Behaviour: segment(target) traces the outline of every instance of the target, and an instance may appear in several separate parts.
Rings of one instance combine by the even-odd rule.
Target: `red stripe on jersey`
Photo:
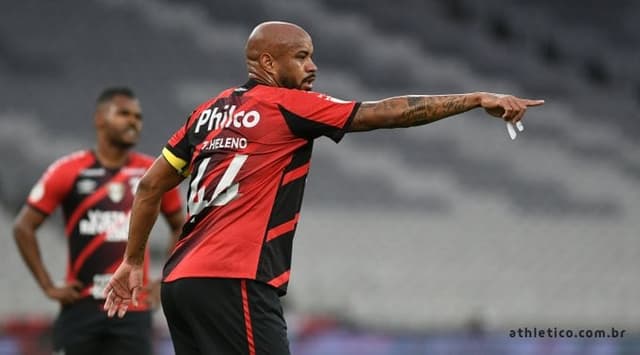
[[[306,175],[307,175],[308,172],[310,168],[310,163],[306,163],[306,164],[299,167],[291,171],[290,171],[284,175],[281,185],[283,186],[289,183],[290,182],[295,180]]]
[[[76,258],[70,271],[71,275],[70,274],[71,279],[75,279],[77,276],[80,269],[83,265],[86,260],[96,250],[103,244],[106,238],[106,233],[102,233],[95,236],[87,246],[80,252]]]
[[[280,275],[269,281],[268,284],[276,288],[278,288],[289,281],[290,274],[290,270],[286,271]]]
[[[75,209],[73,213],[69,218],[66,225],[65,230],[66,235],[70,236],[73,231],[79,220],[87,211],[90,208],[104,198],[107,194],[107,189],[110,183],[117,182],[121,182],[128,178],[128,175],[124,174],[123,175],[122,170],[111,179],[105,183],[98,189],[92,194],[82,201]]]
[[[249,305],[248,298],[246,280],[242,278],[241,283],[241,289],[243,310],[246,332],[247,341],[249,353],[251,355],[256,355],[252,326]]]
[[[266,241],[268,242],[291,231],[295,229],[297,223],[299,218],[299,213],[297,213],[294,218],[275,227],[270,229],[267,234]]]
[[[80,293],[80,297],[85,298],[83,297],[87,297],[91,295],[91,288],[94,286],[91,284],[83,289]]]

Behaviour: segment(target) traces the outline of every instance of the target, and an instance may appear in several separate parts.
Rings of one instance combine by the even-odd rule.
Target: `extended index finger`
[[[535,100],[527,99],[522,99],[522,100],[526,106],[539,106],[544,104],[545,102],[545,100],[539,99]]]

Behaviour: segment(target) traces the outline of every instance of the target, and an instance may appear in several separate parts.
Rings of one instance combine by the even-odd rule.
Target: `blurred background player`
[[[134,195],[139,181],[152,162],[150,157],[130,150],[137,144],[143,123],[141,107],[133,91],[125,87],[106,88],[97,99],[95,118],[97,141],[95,149],[79,151],[60,158],[49,167],[33,188],[26,202],[15,221],[14,234],[18,249],[40,287],[47,297],[60,303],[61,310],[54,326],[53,337],[54,349],[67,355],[80,354],[152,354],[151,310],[159,304],[159,282],[149,280],[149,261],[144,264],[144,293],[142,302],[125,319],[108,319],[103,309],[103,289],[111,274],[119,264],[126,244],[129,216]],[[69,253],[64,285],[55,285],[42,260],[35,232],[58,205],[62,206]],[[161,209],[171,230],[169,248],[173,247],[183,222],[183,210],[178,190],[172,189],[163,195]]]
[[[124,260],[109,282],[105,306],[111,316],[123,317],[143,286],[144,249],[164,192],[173,188],[187,176],[191,176],[188,204],[189,217],[179,241],[164,269],[162,292],[163,307],[177,354],[289,354],[287,328],[279,297],[286,294],[291,270],[293,236],[297,226],[314,139],[324,135],[338,143],[346,132],[425,125],[476,108],[483,108],[490,114],[515,124],[519,123],[529,106],[543,105],[543,101],[482,92],[452,95],[417,95],[393,97],[378,101],[359,102],[338,100],[312,91],[317,69],[313,60],[314,48],[310,35],[299,26],[284,22],[265,22],[254,28],[246,43],[246,57],[249,81],[242,86],[228,89],[197,107],[184,125],[171,138],[162,153],[142,180],[132,211],[130,234]]]

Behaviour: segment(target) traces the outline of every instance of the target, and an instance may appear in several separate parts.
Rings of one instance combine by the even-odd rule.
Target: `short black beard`
[[[281,81],[281,85],[286,88],[291,89],[301,89],[301,85],[297,85],[294,81],[288,78],[284,77]]]

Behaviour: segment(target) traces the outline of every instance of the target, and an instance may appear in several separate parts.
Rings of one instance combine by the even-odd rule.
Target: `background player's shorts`
[[[103,302],[88,298],[79,301],[71,305],[64,306],[54,324],[53,337],[54,353],[61,353],[67,355],[83,354],[100,355],[114,354],[123,355],[152,355],[152,323],[150,311],[128,312],[124,318],[108,318],[106,312],[102,310]]]
[[[239,279],[195,278],[186,278],[162,284],[161,295],[164,312],[166,316],[174,346],[177,355],[196,354],[208,354],[285,355],[290,354],[287,330],[279,297],[275,288],[258,281]]]

